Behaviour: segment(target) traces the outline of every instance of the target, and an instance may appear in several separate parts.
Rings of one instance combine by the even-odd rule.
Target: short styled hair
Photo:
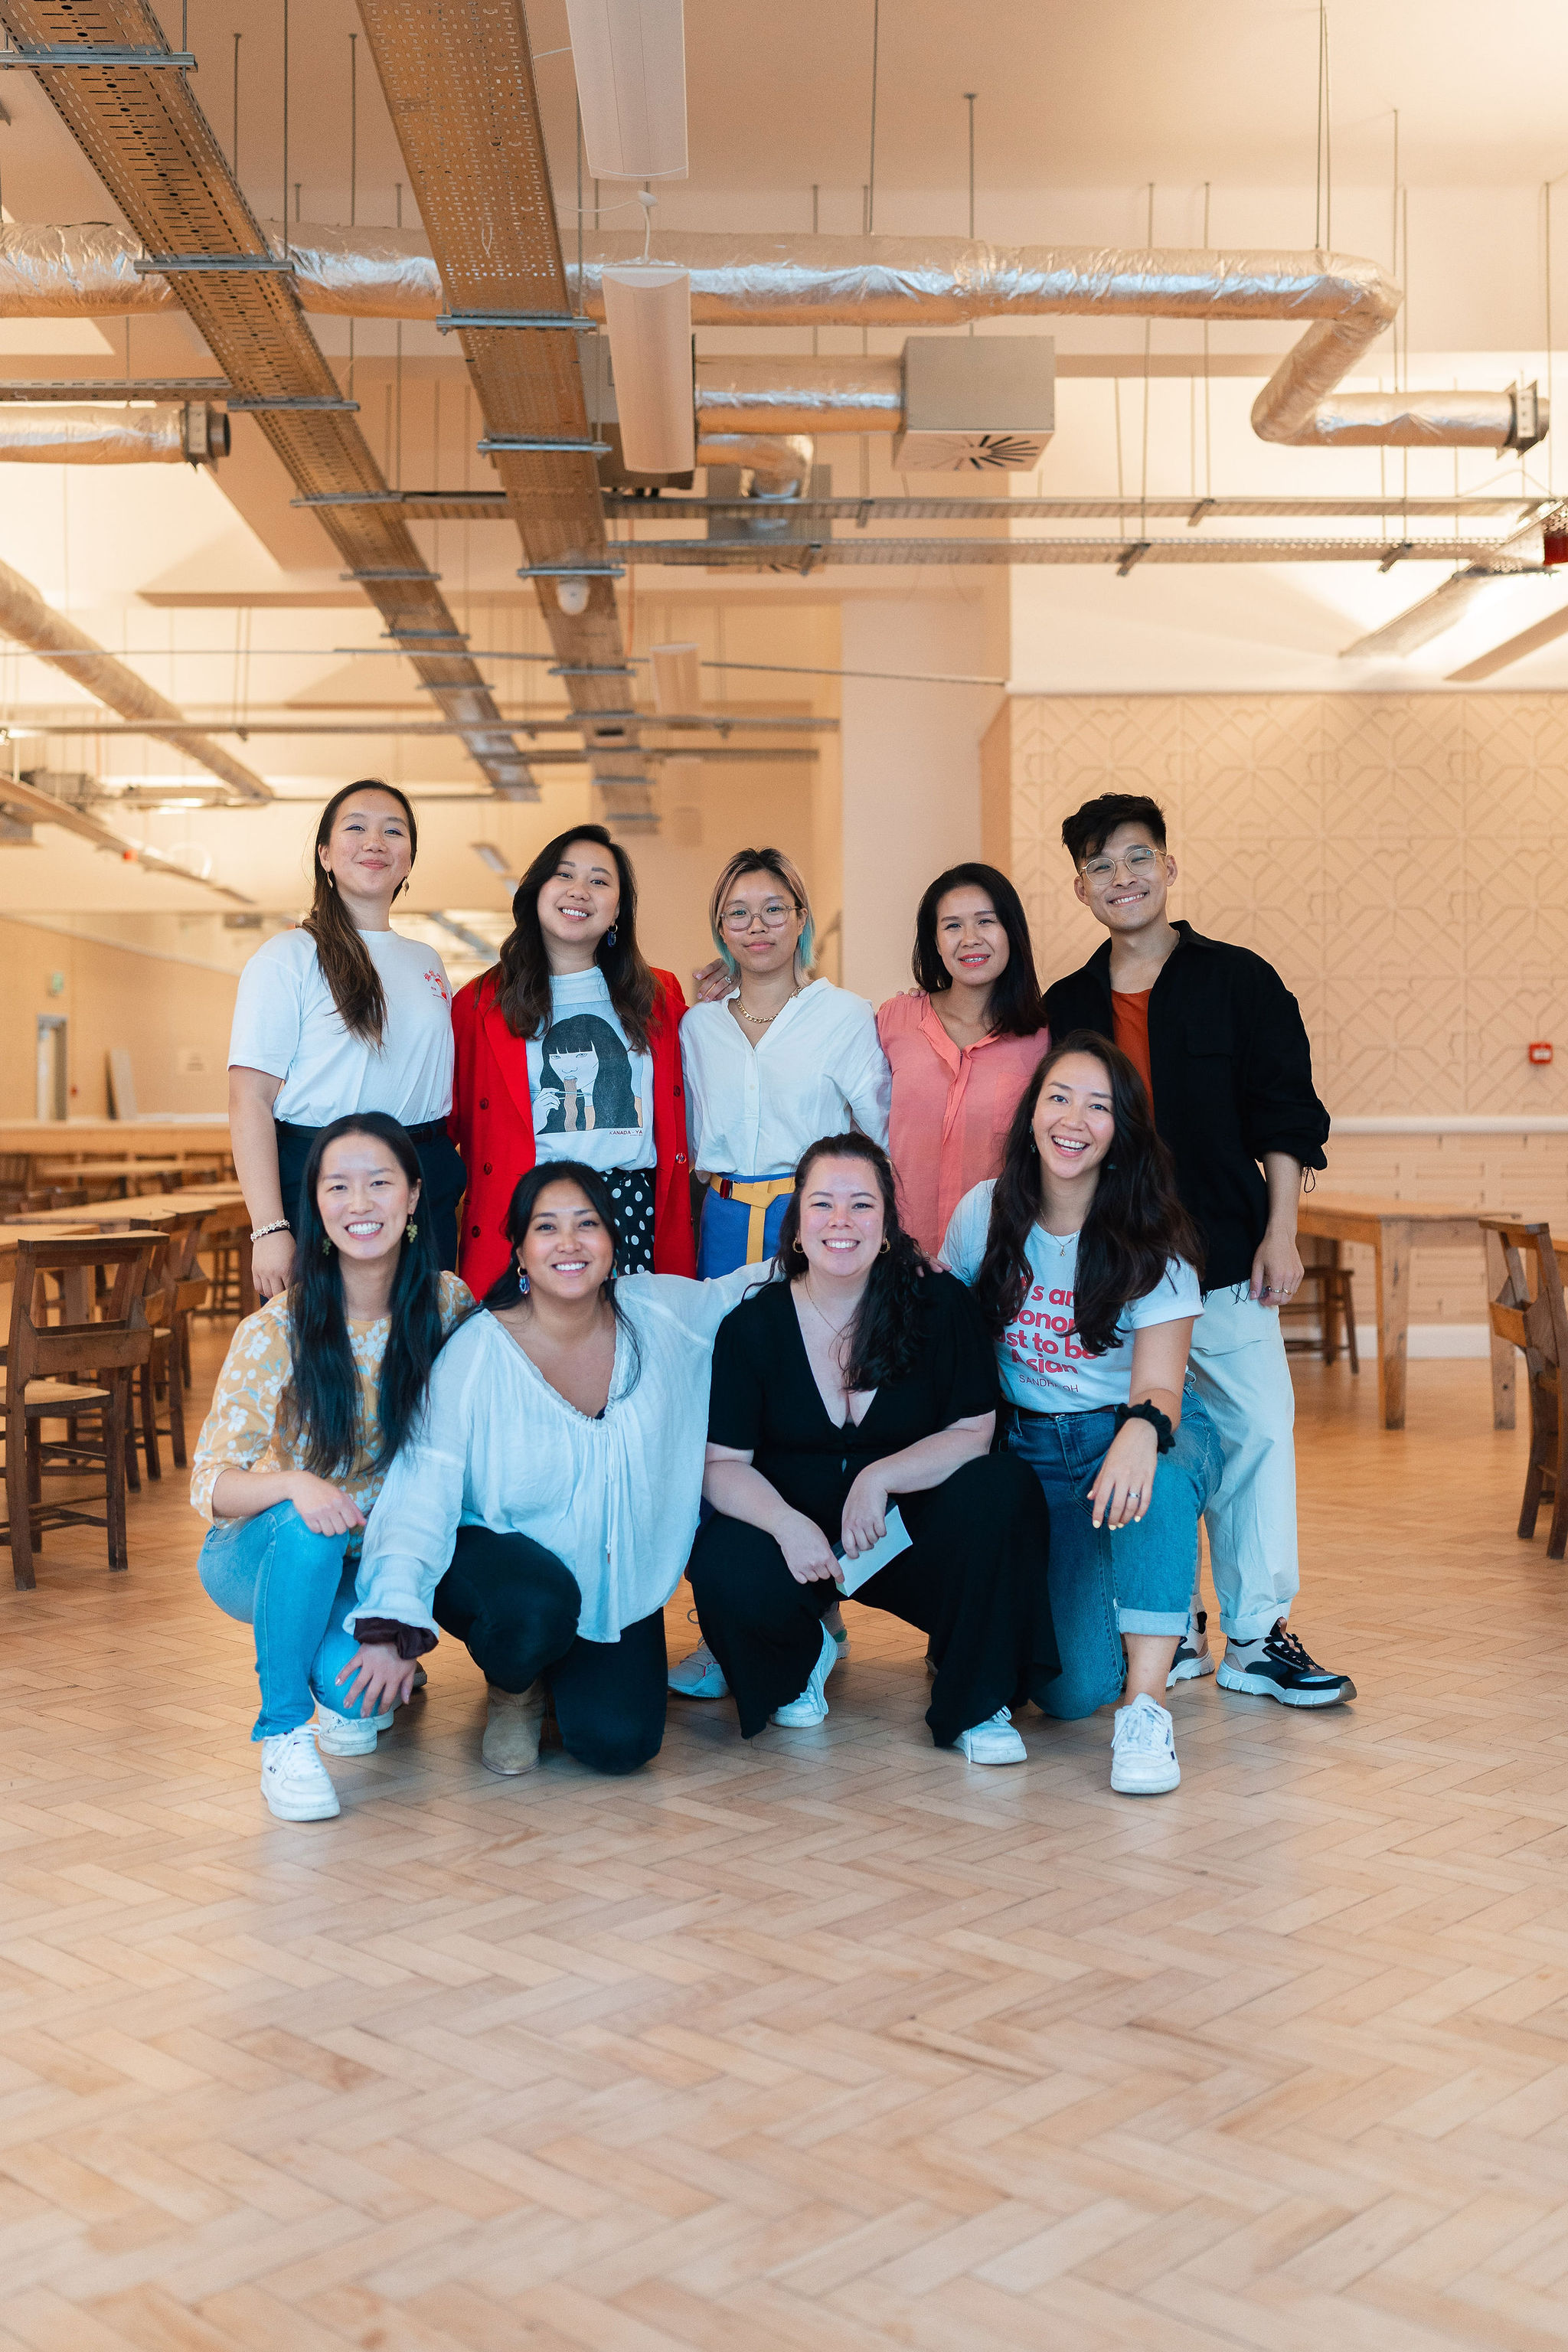
[[[1060,835],[1077,867],[1101,851],[1107,840],[1120,826],[1131,823],[1143,825],[1163,852],[1166,847],[1165,815],[1157,802],[1148,795],[1110,793],[1085,803],[1064,821]]]
[[[805,883],[793,861],[777,847],[748,847],[734,854],[721,873],[711,894],[710,912],[710,931],[717,952],[734,978],[739,972],[738,961],[724,940],[721,919],[729,894],[739,881],[756,872],[771,876],[805,919],[796,950],[795,969],[797,982],[804,983],[814,964],[816,953],[815,922]]]

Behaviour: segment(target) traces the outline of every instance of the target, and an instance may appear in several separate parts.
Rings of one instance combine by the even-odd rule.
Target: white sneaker
[[[1004,1707],[990,1718],[962,1732],[953,1746],[971,1762],[981,1765],[1007,1765],[1026,1762],[1027,1757],[1024,1741],[1014,1727],[1009,1710]]]
[[[825,1695],[826,1683],[840,1655],[839,1646],[829,1630],[825,1625],[821,1632],[821,1646],[818,1660],[805,1689],[797,1698],[776,1710],[769,1720],[777,1727],[790,1728],[812,1727],[825,1720],[830,1711]]]
[[[1206,1632],[1206,1612],[1200,1610],[1191,1613],[1187,1629],[1177,1647],[1166,1682],[1167,1690],[1184,1681],[1213,1675],[1215,1671],[1215,1663],[1211,1651]]]
[[[289,1733],[267,1738],[262,1741],[261,1790],[272,1814],[280,1820],[300,1822],[336,1817],[341,1810],[333,1784],[318,1755],[314,1725],[306,1723]]]
[[[1113,1792],[1144,1795],[1168,1792],[1179,1786],[1181,1776],[1174,1748],[1172,1715],[1146,1694],[1140,1694],[1131,1703],[1118,1709],[1115,1714],[1110,1782]]]
[[[720,1699],[728,1696],[730,1687],[721,1669],[706,1642],[700,1642],[693,1651],[668,1670],[668,1687],[678,1695],[695,1699]]]
[[[315,1727],[319,1752],[339,1756],[350,1756],[374,1752],[377,1734],[390,1728],[395,1717],[390,1709],[374,1717],[341,1714],[319,1706]]]

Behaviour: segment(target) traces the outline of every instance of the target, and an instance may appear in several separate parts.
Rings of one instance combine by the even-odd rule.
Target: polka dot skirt
[[[606,1174],[617,1226],[616,1270],[618,1275],[654,1270],[655,1171],[610,1171]]]

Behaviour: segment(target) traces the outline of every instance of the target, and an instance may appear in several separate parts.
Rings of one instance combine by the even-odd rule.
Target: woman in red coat
[[[512,905],[514,928],[496,966],[463,988],[452,1002],[456,1065],[450,1129],[468,1171],[459,1261],[465,1281],[480,1298],[510,1261],[502,1223],[518,1180],[537,1162],[555,1158],[590,1164],[606,1177],[620,1229],[616,1269],[695,1275],[685,1103],[678,1033],[685,999],[673,974],[649,969],[636,943],[636,879],[628,858],[602,826],[589,823],[561,835],[542,851],[521,879]]]

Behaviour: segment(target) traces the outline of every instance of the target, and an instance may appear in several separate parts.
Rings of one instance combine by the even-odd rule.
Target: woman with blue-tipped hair
[[[701,1213],[697,1272],[705,1279],[772,1258],[800,1156],[819,1136],[855,1127],[886,1148],[890,1080],[868,1002],[811,974],[815,948],[811,907],[798,870],[781,851],[767,847],[743,849],[732,856],[716,881],[710,909],[712,938],[728,978],[714,965],[716,993],[686,1012],[680,1034],[688,1100],[691,1166],[708,1188]]]
[[[721,873],[710,899],[710,929],[720,961],[699,976],[700,1000],[685,1013],[680,1029],[692,1168],[706,1185],[699,1233],[698,1274],[709,1279],[773,1259],[802,1156],[823,1136],[856,1129],[887,1148],[891,1077],[869,1002],[812,974],[815,945],[812,911],[804,882],[793,862],[775,847],[737,851]],[[722,1697],[728,1685],[704,1643],[669,1671],[670,1687],[688,1697]],[[847,1641],[837,1609],[828,1622],[842,1649]]]

